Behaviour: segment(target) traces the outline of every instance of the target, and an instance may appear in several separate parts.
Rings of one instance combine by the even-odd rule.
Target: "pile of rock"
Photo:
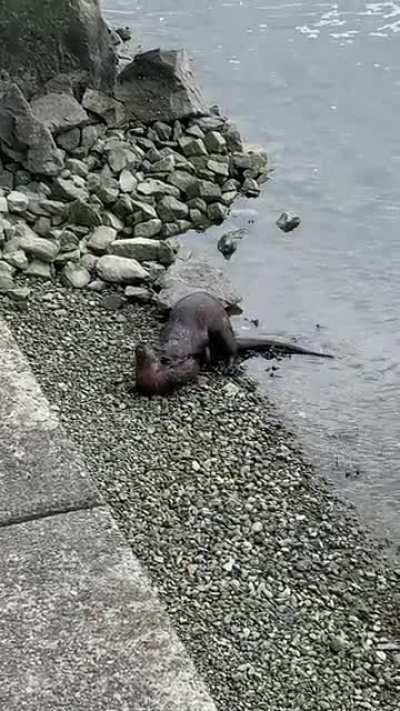
[[[65,284],[79,288],[103,289],[108,283],[151,286],[175,259],[178,247],[175,236],[191,229],[202,230],[225,219],[234,200],[240,194],[256,198],[267,169],[265,152],[244,145],[236,127],[217,113],[206,110],[189,73],[186,53],[181,52],[162,53],[158,50],[138,56],[124,71],[113,96],[88,87],[79,100],[66,79],[51,83],[46,92],[28,102],[17,85],[10,80],[0,94],[0,291],[20,295],[20,290],[15,291],[14,276],[17,271],[33,276],[51,279],[58,273]],[[160,97],[155,102],[155,80],[150,70],[154,64],[159,75],[164,72]],[[147,86],[135,75],[144,63],[147,68]],[[142,121],[133,114],[134,106],[141,107]],[[166,91],[166,76],[163,65],[167,65],[169,84]],[[153,120],[146,122],[142,118],[146,112]],[[137,96],[137,103],[128,100]]]

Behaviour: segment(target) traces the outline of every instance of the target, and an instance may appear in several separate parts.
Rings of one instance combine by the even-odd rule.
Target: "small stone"
[[[37,259],[35,259],[30,262],[28,267],[25,273],[28,275],[50,280],[53,276],[53,272],[51,264],[42,261]]]
[[[137,192],[143,195],[150,196],[162,195],[164,194],[173,196],[179,198],[180,194],[178,189],[172,185],[170,185],[161,181],[153,179],[148,179],[139,183],[137,187]]]
[[[263,530],[263,526],[262,522],[258,521],[252,524],[252,532],[255,533],[261,533]]]
[[[210,170],[218,176],[227,177],[229,176],[229,169],[227,164],[213,160],[208,160],[207,165],[208,169]]]
[[[232,124],[227,124],[224,130],[223,134],[226,142],[227,148],[230,153],[243,151],[243,143],[239,132],[236,126]]]
[[[28,299],[31,293],[31,289],[28,288],[30,287],[14,287],[9,293],[9,294],[13,300],[18,302],[25,301]]]
[[[197,460],[193,460],[192,463],[192,467],[193,471],[198,472],[201,470],[201,466]]]
[[[198,181],[198,196],[205,200],[208,204],[218,200],[221,196],[221,191],[220,187],[216,184],[212,182],[204,180],[200,180],[202,181]]]
[[[228,259],[237,251],[238,245],[240,241],[246,233],[246,229],[242,228],[240,229],[232,230],[222,235],[219,240],[217,246],[218,250],[222,253],[225,258]]]
[[[60,246],[60,252],[68,252],[77,248],[79,244],[79,238],[75,233],[70,230],[66,228],[61,232],[59,240]]]
[[[145,304],[150,302],[152,297],[151,292],[146,289],[142,287],[126,286],[124,293],[126,298],[131,301],[140,303]]]
[[[89,284],[91,280],[91,276],[89,271],[82,266],[81,264],[73,262],[68,262],[64,267],[61,274],[61,279],[64,285],[69,286],[80,289],[85,287]]]
[[[93,89],[86,89],[86,90],[82,100],[82,104],[85,109],[101,117],[109,126],[116,126],[123,122],[125,118],[125,110],[123,104],[110,96]]]
[[[136,224],[147,220],[158,219],[157,211],[150,205],[144,202],[137,200],[132,199],[131,203],[132,207],[133,215],[133,223]]]
[[[182,202],[171,196],[165,196],[158,202],[157,207],[157,211],[159,216],[162,221],[167,222],[172,222],[178,219],[183,219],[187,217],[189,211],[187,205]]]
[[[85,226],[90,228],[101,225],[101,218],[98,211],[88,203],[80,199],[78,199],[71,203],[69,210],[69,219],[72,223]]]
[[[300,225],[301,221],[297,215],[286,212],[283,212],[280,216],[276,222],[277,226],[284,232],[289,232],[291,231]]]
[[[260,187],[256,180],[252,178],[246,178],[243,184],[241,189],[242,193],[249,197],[254,197],[252,198],[258,197],[261,191]]]
[[[170,183],[177,188],[183,193],[190,197],[195,195],[199,181],[192,175],[184,171],[175,171],[167,177],[168,183]],[[175,197],[179,197],[179,193],[178,195]]]
[[[175,252],[169,244],[159,240],[142,238],[129,238],[127,239],[117,240],[113,242],[109,249],[110,253],[129,258],[134,259],[141,263],[148,261],[156,261],[167,266],[171,264],[175,261]]]
[[[139,224],[134,228],[134,236],[137,238],[150,238],[160,233],[162,225],[161,220],[157,219],[151,219],[147,221]]]
[[[223,222],[226,217],[227,217],[228,211],[227,207],[216,202],[209,205],[208,207],[207,214],[210,220],[218,224]]]
[[[119,196],[119,183],[115,178],[102,176],[101,177],[95,188],[91,182],[91,186],[93,191],[103,204],[106,205],[112,204],[116,202]]]
[[[122,231],[124,227],[123,222],[112,212],[107,211],[103,213],[103,224],[114,229],[118,232]]]
[[[88,194],[86,189],[82,187],[77,186],[72,179],[67,179],[60,177],[54,178],[53,187],[53,194],[55,198],[59,197],[64,200],[70,201],[78,199],[83,200],[88,199]]]
[[[97,270],[99,277],[105,281],[115,283],[137,284],[148,279],[149,275],[147,271],[135,260],[112,255],[107,255],[100,258],[97,264]]]
[[[90,290],[98,292],[105,290],[108,286],[108,284],[104,281],[100,279],[96,279],[92,281],[91,281],[88,287]]]
[[[7,198],[8,206],[9,211],[15,213],[22,213],[28,209],[29,201],[27,195],[18,191],[14,190],[9,193]]]
[[[64,202],[46,199],[39,199],[39,205],[40,209],[46,214],[63,218],[66,213],[66,206]],[[31,202],[29,206],[31,210]]]
[[[4,197],[0,197],[0,213],[8,213],[9,210],[8,203],[7,199]]]
[[[59,244],[55,241],[39,237],[26,223],[17,223],[15,231],[15,236],[12,241],[16,245],[17,249],[21,249],[27,254],[42,262],[53,262],[59,251]]]
[[[154,163],[150,166],[150,172],[161,173],[169,173],[175,170],[175,157],[172,155],[168,155],[161,159],[161,160]]]
[[[137,183],[136,179],[130,170],[124,169],[121,173],[119,177],[119,187],[122,192],[131,193],[136,189]]]
[[[209,220],[205,214],[196,209],[191,209],[189,213],[190,220],[191,220],[196,227],[200,228],[204,228],[208,227],[210,223]]]
[[[81,146],[87,150],[87,151],[91,150],[94,145],[99,138],[104,132],[106,126],[99,124],[94,125],[90,125],[83,128],[81,132]]]
[[[206,213],[207,209],[207,203],[201,198],[194,198],[187,202],[189,208],[198,210],[201,212]]]
[[[130,27],[126,26],[122,27],[120,27],[116,28],[115,32],[120,38],[123,42],[128,42],[132,37],[132,31]]]
[[[164,122],[158,121],[153,124],[153,129],[157,134],[161,141],[169,141],[171,137],[172,133],[172,129],[170,125]]]
[[[97,254],[102,254],[106,253],[109,247],[116,238],[117,234],[116,230],[112,228],[103,225],[95,228],[87,243],[87,247]]]
[[[204,139],[205,135],[203,131],[198,124],[194,123],[193,123],[187,127],[185,131],[186,135],[196,138],[200,139]]]
[[[109,152],[107,157],[109,165],[113,173],[119,174],[125,169],[134,168],[138,167],[139,163],[137,155],[131,151],[128,145],[122,143],[111,150]]]
[[[209,153],[223,153],[226,151],[227,145],[225,138],[219,133],[215,131],[209,131],[206,135],[204,141],[206,147]]]
[[[54,263],[57,267],[61,267],[70,262],[79,262],[81,258],[81,253],[79,248],[76,249],[59,253],[55,259]]]
[[[86,178],[88,174],[88,166],[83,161],[73,158],[69,158],[65,163],[66,168],[68,168],[72,173],[81,177]]]
[[[186,157],[195,156],[208,156],[207,150],[204,143],[202,139],[190,137],[191,136],[184,136],[178,140],[179,146],[183,153]]]
[[[81,263],[81,265],[85,268],[91,273],[95,271],[99,257],[89,252],[86,253],[81,255],[80,259]]]
[[[52,226],[50,218],[44,216],[40,216],[36,221],[34,225],[34,231],[41,236],[46,237],[48,236]]]
[[[234,191],[224,192],[223,191],[222,195],[220,199],[223,204],[227,206],[229,206],[233,203],[239,193],[235,190]]]
[[[11,266],[23,271],[28,267],[29,261],[25,253],[22,249],[16,249],[9,252],[5,251],[3,255],[4,260],[8,262]]]
[[[69,153],[70,153],[79,147],[81,139],[81,132],[79,128],[73,128],[70,130],[62,133],[58,135],[55,139],[58,146],[62,149]]]

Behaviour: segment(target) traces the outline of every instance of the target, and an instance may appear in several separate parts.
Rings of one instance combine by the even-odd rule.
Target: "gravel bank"
[[[209,374],[200,383],[168,399],[144,399],[128,391],[135,343],[138,339],[152,340],[158,329],[151,309],[130,305],[119,311],[108,311],[101,302],[109,296],[68,290],[47,284],[35,285],[27,311],[0,296],[0,306],[51,402],[58,406],[61,421],[81,451],[134,550],[149,570],[178,630],[210,688],[221,711],[370,710],[394,711],[400,707],[400,573],[384,562],[379,546],[368,537],[352,511],[334,497],[330,489],[305,462],[293,437],[282,427],[275,411],[242,381]]]

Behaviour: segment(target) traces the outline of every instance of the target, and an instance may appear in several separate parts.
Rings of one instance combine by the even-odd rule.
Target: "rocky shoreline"
[[[134,550],[150,572],[182,640],[184,640],[221,710],[265,711],[326,710],[342,711],[397,710],[400,691],[399,572],[386,562],[383,551],[360,524],[353,510],[335,497],[327,483],[307,464],[294,438],[285,430],[271,405],[258,395],[245,378],[234,379],[214,373],[205,374],[200,383],[169,398],[143,399],[130,390],[135,342],[158,337],[157,310],[135,304],[109,304],[112,294],[73,290],[46,282],[36,282],[28,305],[0,295],[1,310],[70,437],[82,454]]]

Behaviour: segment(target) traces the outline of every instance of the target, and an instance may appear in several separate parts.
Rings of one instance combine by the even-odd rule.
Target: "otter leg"
[[[237,354],[237,346],[236,339],[234,334],[228,316],[216,329],[209,330],[209,340],[212,362],[219,360],[227,361],[228,367],[232,367]]]

